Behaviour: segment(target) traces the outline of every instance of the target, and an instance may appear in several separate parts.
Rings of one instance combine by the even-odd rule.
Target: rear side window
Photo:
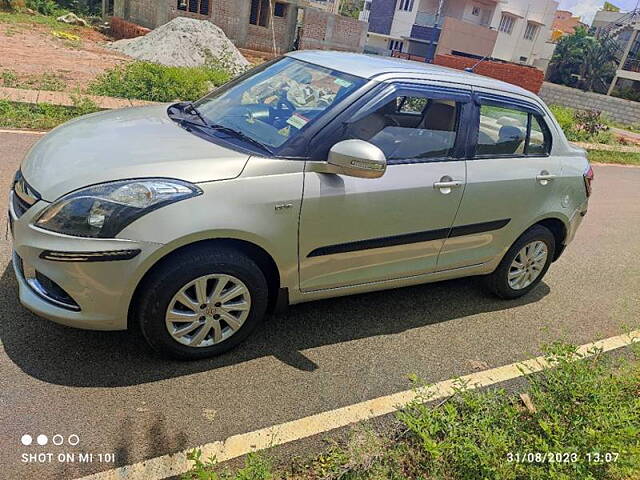
[[[476,156],[485,157],[547,155],[550,150],[550,136],[543,120],[531,113],[503,106],[487,105],[480,105],[480,121],[476,151]]]

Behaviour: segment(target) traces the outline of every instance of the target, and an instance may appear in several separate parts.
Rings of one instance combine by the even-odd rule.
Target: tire
[[[150,346],[161,355],[183,360],[202,359],[218,355],[231,349],[244,340],[264,318],[268,301],[268,286],[264,274],[252,259],[233,248],[200,246],[182,251],[164,261],[139,288],[138,299],[134,313],[143,334]],[[200,303],[206,296],[211,303]],[[237,296],[232,296],[237,292],[242,292]]]
[[[555,238],[549,229],[541,225],[535,225],[520,236],[507,252],[494,272],[484,278],[485,285],[488,290],[499,297],[505,299],[514,299],[524,296],[536,287],[545,275],[554,257],[556,247]],[[526,276],[518,275],[518,272],[527,270],[516,268],[514,263],[522,251],[526,246],[530,246],[529,252],[533,258],[539,258],[538,262],[533,262],[529,270],[533,275],[537,275],[529,284]],[[542,242],[546,251],[546,257],[542,266],[541,258],[535,255],[535,249],[541,244],[537,242]],[[517,278],[526,280],[519,282]],[[523,260],[522,255],[519,260]],[[512,279],[510,283],[510,273]]]

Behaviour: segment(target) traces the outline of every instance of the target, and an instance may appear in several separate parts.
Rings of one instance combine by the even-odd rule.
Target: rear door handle
[[[556,178],[556,175],[552,174],[545,170],[543,170],[540,174],[536,176],[536,180],[542,185],[546,185],[551,181]]]

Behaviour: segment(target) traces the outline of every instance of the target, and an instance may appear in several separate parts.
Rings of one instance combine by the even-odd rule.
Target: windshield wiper
[[[221,131],[246,141],[262,149],[272,156],[276,155],[270,147],[246,134],[243,132],[223,125],[217,124],[209,124],[208,127],[214,130]]]
[[[192,113],[194,114],[202,121],[203,125],[208,127],[210,126],[208,122],[198,109],[195,106],[192,102],[187,104],[186,105],[184,111],[187,111],[187,109]]]

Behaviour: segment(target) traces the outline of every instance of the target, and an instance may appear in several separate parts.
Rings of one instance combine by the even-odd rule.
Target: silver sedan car
[[[29,152],[16,175],[11,194],[9,215],[14,245],[14,265],[22,304],[38,315],[66,325],[87,329],[118,330],[139,326],[152,347],[163,354],[186,359],[204,358],[227,350],[245,339],[269,311],[305,301],[470,276],[484,276],[487,287],[501,298],[516,298],[533,290],[573,237],[586,211],[593,175],[584,151],[571,146],[543,101],[528,91],[478,75],[415,62],[345,53],[305,51],[293,53],[258,67],[194,103],[180,103],[98,113],[73,120],[49,133]]]

